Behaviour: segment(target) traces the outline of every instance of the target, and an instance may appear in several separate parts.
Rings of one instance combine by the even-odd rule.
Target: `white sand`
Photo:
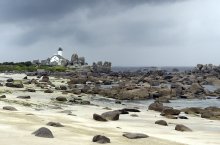
[[[13,103],[9,104],[4,101],[0,101],[0,138],[1,145],[46,145],[50,144],[55,145],[96,145],[92,141],[93,136],[100,134],[101,135],[105,135],[111,139],[111,144],[114,145],[177,145],[181,144],[198,145],[220,145],[220,121],[214,121],[191,116],[187,115],[188,120],[175,120],[167,119],[159,115],[159,113],[152,111],[143,110],[139,113],[134,113],[140,116],[138,117],[132,117],[129,115],[121,115],[119,121],[99,122],[92,119],[93,112],[100,114],[107,111],[101,106],[61,105],[62,109],[51,109],[47,107],[55,104],[49,99],[62,94],[59,91],[52,94],[46,94],[39,91],[35,93],[24,93],[19,90],[17,91],[13,91],[13,94],[6,94],[8,100],[14,100],[34,103],[44,105],[39,108],[44,109],[40,111],[35,110],[36,106],[28,107]],[[51,139],[35,137],[32,132],[43,126],[49,128],[54,134],[55,138]],[[123,132],[131,132],[144,133],[150,136],[149,138],[143,139],[130,140],[122,137]],[[176,124],[183,124],[191,128],[194,132],[179,132],[174,130]],[[62,123],[65,127],[61,128],[50,127],[45,124],[51,121],[53,121]],[[3,110],[1,108],[7,105],[15,106],[19,111],[14,112]],[[154,124],[154,122],[161,119],[165,120],[170,124],[167,127]],[[29,95],[33,98],[30,100],[26,100],[16,99],[16,96],[21,94]],[[59,112],[63,110],[72,110],[72,114],[75,114],[76,116],[67,115]],[[19,75],[14,75],[11,77],[24,78]],[[0,89],[11,89],[9,88],[0,87]],[[31,113],[35,115],[25,115]]]

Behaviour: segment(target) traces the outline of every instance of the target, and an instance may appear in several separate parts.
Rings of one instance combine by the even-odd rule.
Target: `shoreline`
[[[194,115],[180,113],[187,117],[189,119],[169,119],[161,116],[159,112],[148,110],[144,108],[139,108],[140,113],[129,113],[131,114],[120,115],[120,119],[116,121],[100,122],[93,120],[92,115],[95,113],[100,114],[108,111],[105,105],[90,105],[70,104],[66,104],[54,101],[52,98],[56,98],[58,96],[64,96],[68,99],[72,97],[77,97],[80,95],[68,94],[63,94],[58,90],[54,90],[54,92],[50,94],[44,93],[42,88],[35,88],[37,92],[26,92],[24,88],[20,89],[9,88],[2,86],[0,90],[9,90],[13,93],[6,93],[6,99],[0,99],[0,140],[2,145],[10,144],[23,145],[27,145],[31,144],[36,145],[45,145],[49,143],[56,145],[61,144],[70,145],[74,143],[81,145],[96,145],[92,141],[93,136],[100,134],[109,137],[112,145],[131,145],[135,144],[142,145],[181,145],[185,144],[192,145],[207,145],[205,144],[215,145],[220,144],[219,136],[220,126],[220,120],[210,120],[198,117]],[[48,127],[53,133],[55,138],[51,139],[35,137],[31,133],[41,127]],[[131,140],[123,137],[122,134],[125,132],[144,133],[150,136],[149,138]],[[192,132],[180,132],[175,130],[175,124],[183,124],[192,129]],[[46,125],[46,124],[51,121],[59,122],[65,126],[61,128],[50,127]],[[62,84],[62,81],[66,82],[67,80],[50,77],[51,81],[58,84]],[[8,111],[1,108],[5,106],[14,106],[19,111]],[[168,126],[161,126],[154,123],[158,120],[165,120],[168,124]],[[20,74],[14,74],[9,76],[17,79],[21,79],[26,75]],[[127,106],[111,106],[111,110],[117,110],[126,107],[130,108],[128,103]],[[21,95],[30,96],[32,99],[20,99],[16,97]],[[83,94],[80,98],[87,100],[90,100],[90,95]],[[0,77],[6,75],[0,73]],[[29,79],[35,78],[34,75],[33,77],[29,77]],[[132,114],[137,116],[132,118]],[[25,88],[29,86],[31,85],[25,85]],[[31,104],[31,106],[26,106],[27,104]],[[66,113],[59,113],[63,111]],[[9,102],[11,101],[17,101],[15,102]]]

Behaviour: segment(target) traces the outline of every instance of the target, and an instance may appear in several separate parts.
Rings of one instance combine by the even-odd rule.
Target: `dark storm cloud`
[[[42,59],[49,57],[56,52],[57,47],[60,45],[65,49],[64,53],[65,57],[70,58],[71,54],[77,51],[81,56],[85,56],[89,63],[99,60],[107,60],[112,61],[114,65],[191,65],[200,62],[205,54],[217,54],[219,42],[220,32],[218,28],[220,12],[218,10],[219,0],[202,1],[200,0],[0,0],[0,41],[1,39],[0,49],[3,55],[0,59],[0,61],[8,61],[8,59],[15,58],[12,60],[20,61],[39,58]],[[217,62],[213,58],[210,57],[209,62]],[[201,52],[201,56],[197,56],[197,51]]]
[[[121,5],[123,7],[134,7],[134,6],[146,3],[155,4],[160,4],[168,2],[174,2],[178,0],[1,0],[0,3],[0,18],[1,22],[13,21],[20,21],[27,20],[31,19],[44,20],[58,19],[68,13],[81,9],[87,8],[92,9],[96,9],[96,7],[100,5],[104,6],[105,11],[106,10],[111,9],[111,6],[115,6],[117,4]],[[104,12],[99,12],[102,13]]]

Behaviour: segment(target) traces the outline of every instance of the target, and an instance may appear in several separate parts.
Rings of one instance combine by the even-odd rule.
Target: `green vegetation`
[[[25,62],[18,62],[20,63],[8,62],[0,63],[0,72],[6,72],[4,71],[13,72],[27,72],[25,71],[32,72],[37,71],[39,69],[44,69],[45,71],[54,72],[63,72],[67,71],[67,68],[63,66],[42,66],[34,65],[30,62],[29,61]]]

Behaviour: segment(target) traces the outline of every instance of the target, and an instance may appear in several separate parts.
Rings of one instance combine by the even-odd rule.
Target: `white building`
[[[66,65],[68,61],[62,56],[63,54],[63,50],[60,46],[57,53],[58,54],[53,55],[50,59],[50,64],[53,65]]]

